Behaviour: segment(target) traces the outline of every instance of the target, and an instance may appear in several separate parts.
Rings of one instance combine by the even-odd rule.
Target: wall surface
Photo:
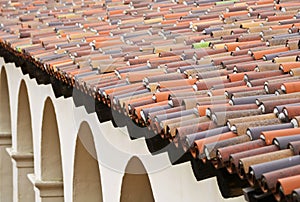
[[[13,187],[0,184],[0,198],[3,194],[3,190],[11,196],[14,202],[25,201],[25,197],[20,197],[21,191],[19,185],[29,184],[24,192],[34,191],[33,196],[36,201],[64,201],[68,202],[75,201],[103,201],[111,202],[120,201],[137,201],[144,195],[143,201],[156,201],[160,202],[169,201],[211,201],[215,202],[228,201],[244,201],[243,197],[231,199],[223,199],[219,191],[215,177],[198,182],[193,175],[190,163],[184,163],[177,165],[172,165],[166,153],[153,155],[148,151],[144,138],[130,140],[126,128],[114,128],[111,122],[99,123],[96,113],[88,114],[83,107],[75,107],[72,98],[55,98],[51,85],[37,85],[35,79],[30,79],[28,75],[23,75],[21,70],[11,63],[5,64],[4,60],[0,57],[0,74],[6,74],[7,78],[9,99],[4,99],[5,93],[1,94],[1,100],[9,103],[10,111],[0,108],[1,119],[3,119],[3,114],[10,115],[11,129],[0,127],[0,133],[6,134],[11,133],[11,143],[0,145],[0,153],[1,162],[8,158],[8,153],[11,158],[11,164],[13,172],[1,170],[0,177],[6,176],[8,181],[12,181]]]

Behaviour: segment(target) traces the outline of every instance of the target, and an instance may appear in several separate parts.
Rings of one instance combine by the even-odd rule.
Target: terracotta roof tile
[[[277,201],[283,200],[287,195],[291,195],[293,190],[299,188],[300,186],[299,181],[300,183],[300,175],[295,175],[293,176],[287,177],[278,179],[278,181],[276,187],[276,194],[275,194]]]

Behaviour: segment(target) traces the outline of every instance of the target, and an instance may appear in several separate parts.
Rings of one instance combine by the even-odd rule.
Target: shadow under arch
[[[32,127],[31,116],[29,100],[28,95],[28,91],[25,83],[23,79],[20,85],[18,99],[18,103],[17,124],[17,143],[16,148],[18,152],[31,153],[33,153],[33,146]]]
[[[76,142],[74,163],[73,184],[73,202],[80,202],[84,201],[95,202],[99,202],[103,201],[101,179],[98,162],[97,158],[94,141],[93,137],[92,132],[87,122],[82,122],[79,129]]]
[[[4,67],[3,66],[1,70],[0,83],[0,126],[0,130],[1,134],[4,134],[11,135],[11,122],[10,103],[8,86],[7,75]]]
[[[62,165],[61,154],[60,142],[57,122],[55,110],[52,102],[49,96],[45,101],[43,113],[42,129],[41,148],[41,180],[46,181],[63,181]]]
[[[130,202],[134,201],[145,202],[151,202],[155,201],[154,198],[152,190],[150,181],[146,170],[143,164],[139,158],[134,156],[129,161],[126,167],[125,172],[122,183],[120,201],[123,202]]]
[[[10,104],[9,91],[8,86],[7,75],[4,67],[2,67],[0,75],[0,201],[13,201],[13,188],[12,190],[13,183],[13,179],[12,164],[11,159],[7,152],[6,153],[6,148],[11,148],[11,121]]]

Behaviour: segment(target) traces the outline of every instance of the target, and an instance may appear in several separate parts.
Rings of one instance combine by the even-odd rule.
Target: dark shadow
[[[132,157],[129,161],[125,170],[125,175],[124,173],[121,191],[121,196],[120,201],[123,202],[131,202],[135,201],[144,202],[152,202],[154,201],[154,197],[152,191],[151,185],[149,180],[147,172],[144,167],[142,163],[137,157]]]
[[[102,188],[101,184],[99,168],[95,147],[91,130],[89,126],[86,122],[83,122],[80,127],[77,138],[76,142],[75,155],[74,165],[73,182],[73,202],[81,202],[85,201],[92,202],[99,202],[103,201],[102,196]]]

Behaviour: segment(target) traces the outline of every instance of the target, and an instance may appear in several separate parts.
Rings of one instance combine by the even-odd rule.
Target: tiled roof
[[[194,0],[114,1],[20,1],[5,1],[1,0],[0,26],[1,56],[20,65],[24,74],[28,74],[40,84],[51,83],[57,96],[73,97],[76,106],[84,105],[88,112],[97,112],[100,121],[112,120],[116,126],[128,125],[128,130],[132,138],[145,137],[151,152],[167,151],[180,153],[176,163],[188,160],[192,162],[194,174],[199,179],[200,168],[226,170],[226,176],[238,176],[245,195],[247,201],[300,201],[300,131],[299,127],[300,115],[300,31],[300,2],[295,0],[255,0],[251,1],[241,0],[218,1],[214,0],[198,1]],[[170,143],[174,147],[172,151],[161,149]],[[224,196],[234,196],[242,193],[238,191]]]

